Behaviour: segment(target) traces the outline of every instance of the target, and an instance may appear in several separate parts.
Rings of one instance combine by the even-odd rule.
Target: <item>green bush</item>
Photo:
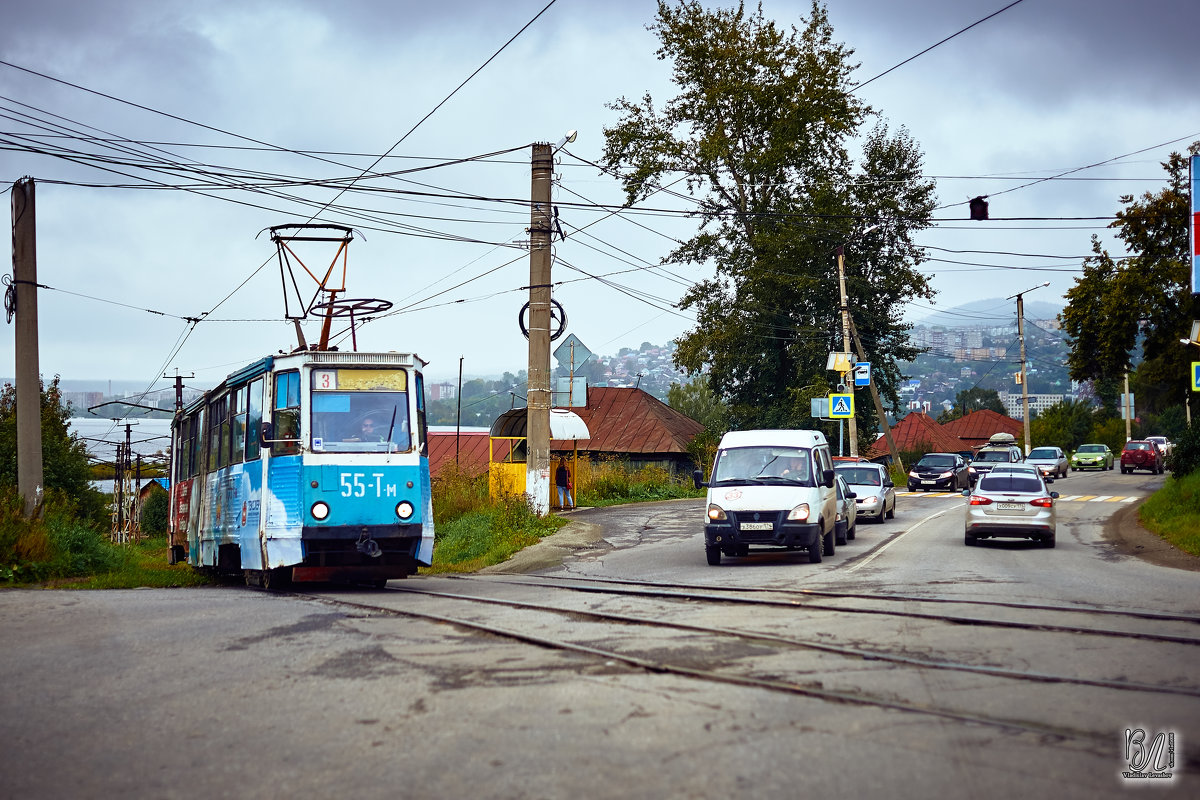
[[[1187,428],[1182,436],[1174,442],[1171,452],[1167,458],[1166,467],[1178,478],[1200,470],[1200,425]]]
[[[59,492],[49,491],[41,515],[27,520],[23,514],[23,500],[13,488],[0,493],[0,583],[23,583],[75,577],[118,569],[122,563],[123,557],[121,551],[109,544],[106,537],[79,519],[73,504]]]
[[[167,492],[154,490],[145,501],[142,506],[140,518],[140,528],[143,534],[149,536],[160,536],[167,533],[169,500]]]

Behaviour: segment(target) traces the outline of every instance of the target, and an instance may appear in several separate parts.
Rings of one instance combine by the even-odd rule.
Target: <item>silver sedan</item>
[[[965,527],[965,545],[976,545],[978,539],[995,537],[1024,538],[1040,541],[1043,546],[1053,548],[1056,542],[1056,500],[1060,494],[1048,490],[1046,483],[1041,476],[1030,472],[1005,471],[982,476],[974,490],[964,490],[963,495],[968,498]]]
[[[1061,448],[1046,446],[1032,449],[1025,458],[1024,463],[1036,465],[1045,477],[1065,477],[1069,471],[1069,463],[1067,457]]]
[[[895,514],[896,497],[893,483],[885,467],[878,464],[861,462],[852,464],[835,466],[835,472],[844,478],[850,488],[856,495],[857,512],[860,517],[880,523],[887,518],[893,518]]]

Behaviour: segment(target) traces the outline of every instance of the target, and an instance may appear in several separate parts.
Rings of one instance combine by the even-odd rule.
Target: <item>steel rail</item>
[[[707,634],[729,636],[745,641],[773,643],[865,660],[882,661],[923,668],[950,670],[1010,679],[1046,683],[1057,683],[1131,691],[1200,697],[1200,687],[1183,687],[1112,680],[1083,678],[1032,671],[973,665],[961,662],[920,658],[830,644],[817,643],[774,634],[667,621],[614,613],[562,608],[521,601],[466,595],[402,586],[388,588],[393,591],[552,613],[563,615]]]

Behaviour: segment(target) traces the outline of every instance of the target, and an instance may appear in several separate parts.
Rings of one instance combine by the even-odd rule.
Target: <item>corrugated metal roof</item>
[[[435,476],[447,465],[453,466],[457,458],[460,471],[468,475],[480,475],[487,471],[489,448],[489,435],[485,432],[464,432],[457,435],[453,432],[430,432],[428,436],[430,467],[431,475]],[[499,462],[508,456],[511,440],[501,439],[494,442],[493,455]]]
[[[635,388],[605,387],[590,387],[588,391],[588,406],[571,409],[584,421],[591,433],[590,439],[578,441],[580,451],[620,454],[686,454],[688,445],[704,428],[701,424],[672,408],[643,390]],[[574,443],[564,440],[555,440],[551,446],[553,450],[571,450]]]
[[[580,452],[640,455],[687,454],[687,446],[704,428],[700,423],[673,409],[646,392],[635,388],[593,387],[588,390],[588,406],[569,409],[587,426],[591,438],[575,440],[552,439],[551,450],[557,453],[572,452],[577,444]],[[457,444],[457,457],[460,470],[468,474],[481,474],[487,469],[489,436],[486,432],[459,433]],[[431,473],[435,476],[447,464],[454,465],[456,454],[455,432],[429,432],[429,453]],[[492,456],[499,462],[507,458],[512,439],[497,439]]]
[[[920,412],[915,412],[907,415],[895,426],[890,430],[898,450],[905,452],[922,451],[927,452],[956,452],[970,449],[969,445],[948,431],[930,416]],[[887,439],[881,435],[867,452],[867,458],[873,458],[888,455]]]
[[[988,409],[981,409],[970,413],[960,418],[946,423],[941,427],[966,443],[973,449],[985,444],[994,433],[1010,433],[1019,439],[1023,436],[1024,422]]]

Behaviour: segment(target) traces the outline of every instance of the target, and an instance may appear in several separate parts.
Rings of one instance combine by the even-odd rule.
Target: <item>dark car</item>
[[[926,490],[949,490],[953,491],[970,487],[971,481],[967,463],[961,456],[955,453],[927,453],[911,469],[908,476],[908,491]]]
[[[1162,451],[1156,443],[1146,440],[1131,440],[1126,443],[1121,454],[1121,473],[1127,474],[1139,469],[1146,469],[1157,474],[1162,474],[1165,468]]]

